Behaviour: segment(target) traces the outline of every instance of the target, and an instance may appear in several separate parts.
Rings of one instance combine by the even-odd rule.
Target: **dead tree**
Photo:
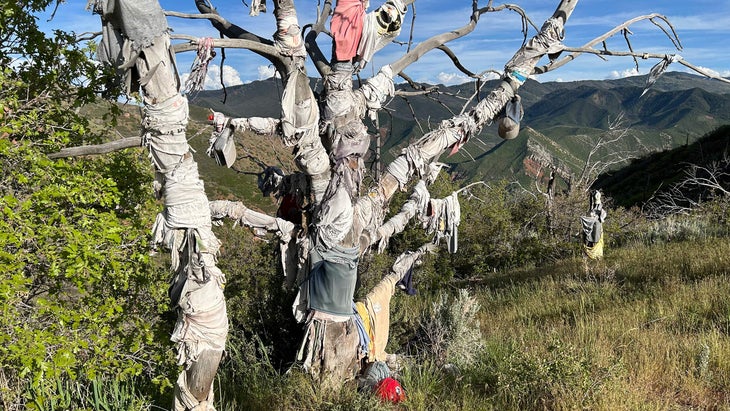
[[[592,142],[586,138],[586,145],[588,151],[577,174],[573,174],[566,166],[556,159],[547,162],[551,168],[548,182],[545,191],[540,187],[542,171],[538,172],[538,177],[535,182],[535,189],[544,197],[547,211],[546,220],[548,229],[551,235],[562,235],[567,239],[573,235],[575,219],[571,217],[578,214],[585,197],[590,193],[591,188],[600,174],[637,158],[639,151],[620,148],[625,141],[633,136],[630,128],[624,125],[624,114],[620,113],[615,119],[608,119],[608,129]],[[557,176],[561,178],[566,187],[563,193],[556,198],[555,188]],[[554,209],[559,209],[561,213],[555,213]]]
[[[646,203],[643,207],[644,212],[651,218],[658,219],[673,215],[687,215],[701,206],[703,202],[730,198],[730,156],[726,150],[721,159],[704,166],[693,164],[681,164],[683,177],[677,182],[665,188],[658,188],[656,192]]]
[[[225,345],[228,325],[222,288],[225,278],[215,264],[220,243],[211,230],[212,219],[232,218],[248,226],[277,232],[282,246],[282,262],[290,281],[299,278],[300,294],[294,303],[296,316],[303,321],[313,321],[321,311],[328,316],[351,317],[358,257],[377,244],[379,249],[404,226],[403,221],[384,222],[385,211],[395,192],[409,187],[414,177],[423,181],[412,194],[413,209],[403,211],[403,220],[417,216],[426,203],[443,207],[447,230],[435,233],[435,238],[448,238],[451,251],[455,251],[458,204],[456,195],[434,202],[423,190],[439,168],[437,160],[446,149],[457,150],[492,121],[500,122],[500,135],[508,139],[516,135],[517,122],[504,111],[506,104],[519,104],[517,93],[527,77],[553,70],[581,53],[608,55],[607,50],[594,50],[592,42],[579,49],[569,49],[562,45],[565,26],[578,0],[561,0],[553,14],[506,64],[500,84],[469,110],[443,121],[440,126],[406,147],[385,169],[376,186],[362,187],[365,157],[371,138],[362,119],[375,115],[395,92],[393,76],[408,78],[403,70],[436,47],[471,76],[445,44],[472,32],[483,14],[508,10],[520,13],[525,23],[531,23],[522,9],[512,4],[479,6],[475,0],[466,25],[448,30],[412,47],[399,59],[382,67],[358,89],[353,88],[353,75],[371,61],[373,54],[398,35],[408,8],[415,0],[388,0],[370,13],[360,0],[338,0],[333,10],[331,0],[323,2],[318,19],[305,30],[298,20],[293,0],[273,0],[277,28],[273,38],[256,35],[226,20],[205,0],[194,1],[201,14],[191,15],[162,10],[156,0],[96,0],[93,8],[102,18],[104,38],[98,50],[102,60],[116,67],[129,92],[141,90],[144,105],[142,145],[148,149],[156,174],[156,193],[165,205],[153,227],[155,241],[171,249],[173,277],[170,297],[179,314],[172,340],[177,344],[178,360],[185,367],[175,386],[175,409],[207,409],[212,406],[212,383]],[[280,73],[284,88],[281,117],[229,119],[217,112],[210,152],[228,166],[231,134],[240,129],[278,134],[291,149],[300,171],[275,181],[273,189],[284,194],[296,193],[302,219],[297,223],[255,212],[238,202],[208,201],[186,140],[187,98],[180,90],[195,90],[214,48],[245,49],[268,59]],[[306,340],[301,348],[307,370],[336,383],[353,376],[348,355],[324,358],[321,352],[346,346],[357,352],[347,321],[333,321],[327,332],[329,337],[321,341]],[[200,39],[171,34],[166,17],[207,19],[223,38]],[[197,50],[199,63],[191,74],[192,82],[183,86],[179,80],[174,53]],[[304,63],[309,57],[326,84],[321,99],[314,97]],[[54,155],[60,157],[89,154],[118,149],[135,143],[133,138],[113,147],[70,148]],[[330,59],[320,50],[316,39],[323,34],[333,35],[334,50]],[[664,16],[648,15],[620,25],[625,30],[632,23],[646,18],[672,28]],[[253,1],[251,14],[261,12],[261,1]],[[319,280],[336,277],[336,289]],[[555,59],[566,50],[573,53],[562,60]],[[537,66],[546,55],[551,59],[547,65]],[[609,32],[596,40],[601,42],[616,33]],[[664,55],[647,55],[668,62]],[[648,56],[630,51],[625,55]],[[321,293],[333,298],[324,302]],[[170,39],[183,40],[172,45]]]
[[[619,143],[626,140],[631,137],[630,128],[624,125],[624,113],[622,112],[614,119],[609,119],[608,130],[604,133],[602,133],[591,147],[583,163],[581,170],[571,183],[571,186],[583,191],[587,191],[593,184],[599,175],[621,164],[625,164],[636,158],[639,153],[631,150],[619,150],[615,148]],[[600,159],[598,157],[601,152],[604,152]]]

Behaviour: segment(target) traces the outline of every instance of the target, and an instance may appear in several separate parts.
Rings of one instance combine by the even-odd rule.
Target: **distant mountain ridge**
[[[530,181],[550,167],[556,167],[567,177],[578,172],[595,142],[606,133],[613,121],[623,116],[621,127],[627,130],[624,138],[609,149],[633,152],[638,156],[691,143],[722,125],[730,124],[730,84],[681,72],[667,72],[642,96],[646,82],[646,75],[613,80],[593,80],[569,82],[539,82],[529,79],[519,90],[525,112],[519,137],[505,142],[497,136],[495,125],[487,127],[454,156],[442,156],[441,161],[450,165],[452,173],[469,180],[506,178],[512,180]],[[465,103],[474,93],[474,83],[453,86],[435,86],[443,93],[434,98],[424,95],[393,98],[379,117],[380,127],[390,130],[381,150],[385,163],[395,157],[406,144],[438,126],[439,122],[461,111]],[[283,90],[279,80],[271,79],[228,88],[225,93],[221,90],[199,92],[190,97],[191,104],[220,111],[235,117],[266,116],[278,117],[280,112],[279,97]],[[493,80],[485,84],[480,93],[483,98],[499,81]],[[610,154],[604,149],[597,154],[598,158]],[[411,88],[401,84],[396,87],[402,90]],[[419,114],[418,121],[413,118],[412,112]],[[316,90],[319,83],[311,80]],[[376,134],[373,125],[370,133]]]

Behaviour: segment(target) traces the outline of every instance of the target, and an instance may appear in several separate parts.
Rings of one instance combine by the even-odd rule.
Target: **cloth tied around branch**
[[[185,88],[186,92],[198,91],[203,89],[205,83],[209,62],[217,55],[213,47],[213,39],[209,37],[198,39],[198,45],[197,54],[194,61],[191,66],[190,73],[185,83]]]
[[[428,234],[434,234],[433,243],[438,245],[441,239],[445,238],[447,242],[449,252],[453,254],[458,250],[458,227],[460,223],[461,215],[460,206],[457,192],[453,192],[451,195],[442,199],[430,199],[428,203],[426,212],[423,214],[422,223]]]
[[[646,84],[641,96],[643,96],[649,89],[667,69],[670,64],[674,62],[682,60],[682,56],[678,55],[665,55],[665,57],[658,63],[652,67],[648,76]]]
[[[249,15],[253,17],[257,16],[261,13],[265,13],[267,11],[266,2],[265,0],[252,0],[251,3],[250,8]]]
[[[363,23],[362,34],[357,47],[357,58],[359,62],[360,69],[364,68],[376,52],[384,47],[400,34],[403,18],[406,13],[407,9],[404,3],[400,0],[387,0],[384,4],[374,11],[364,16]]]
[[[285,175],[281,168],[274,166],[269,166],[257,175],[257,185],[263,196],[268,197],[273,194],[278,197],[280,194],[281,187],[285,177]]]
[[[223,166],[230,168],[237,158],[235,143],[233,135],[233,129],[230,125],[230,119],[220,112],[216,112],[211,110],[212,112],[208,118],[214,124],[214,130],[209,140],[209,146],[206,152],[208,156],[216,160],[217,164]]]

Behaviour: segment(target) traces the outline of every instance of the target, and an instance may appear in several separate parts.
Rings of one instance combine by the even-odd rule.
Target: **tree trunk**
[[[223,288],[225,277],[215,263],[220,243],[211,230],[211,216],[207,198],[185,134],[188,118],[188,103],[186,97],[180,94],[180,82],[170,42],[167,21],[163,11],[156,0],[117,0],[117,2],[97,2],[95,12],[101,13],[105,34],[101,51],[107,62],[117,65],[128,85],[139,83],[144,101],[143,126],[143,144],[148,148],[156,174],[156,194],[163,199],[164,209],[158,216],[153,231],[155,242],[169,247],[172,254],[173,283],[170,289],[171,302],[179,315],[171,340],[176,343],[179,364],[184,366],[175,386],[175,410],[212,409],[212,385],[225,345],[228,327]]]

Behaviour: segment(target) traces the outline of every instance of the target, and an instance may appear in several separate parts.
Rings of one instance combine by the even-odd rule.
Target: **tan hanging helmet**
[[[506,140],[510,140],[516,138],[519,133],[519,123],[514,122],[513,120],[508,117],[501,117],[498,122],[498,135],[502,138]]]
[[[516,95],[507,102],[504,108],[504,111],[498,120],[498,135],[505,140],[510,140],[515,138],[518,136],[520,129],[520,122],[524,113],[521,103],[521,99],[519,95]]]

